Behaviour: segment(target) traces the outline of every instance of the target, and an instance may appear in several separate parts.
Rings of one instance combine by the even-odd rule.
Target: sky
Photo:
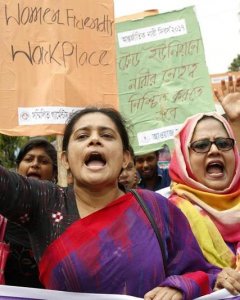
[[[189,6],[194,6],[200,27],[205,51],[206,63],[210,74],[215,74],[227,72],[230,65],[233,60],[240,52],[240,0],[160,0],[114,0],[115,18],[120,17],[150,9],[158,9],[159,13],[176,10]]]

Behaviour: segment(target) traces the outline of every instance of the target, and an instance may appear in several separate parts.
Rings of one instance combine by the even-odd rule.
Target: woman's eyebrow
[[[82,127],[81,127],[75,130],[73,134],[78,133],[76,132],[87,130],[85,131],[90,130],[91,130],[92,126],[90,125]],[[97,129],[101,131],[108,130],[110,130],[114,132],[115,130],[113,128],[104,126],[97,126]]]

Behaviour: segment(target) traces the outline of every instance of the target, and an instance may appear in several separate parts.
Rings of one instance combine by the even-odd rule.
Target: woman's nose
[[[39,167],[40,162],[39,161],[36,157],[35,159],[33,159],[31,163],[31,167]]]
[[[100,144],[99,140],[94,138],[94,139],[91,140],[90,144],[95,144],[93,145]]]
[[[90,144],[100,144],[100,139],[98,135],[93,135],[92,137],[91,135]]]
[[[209,153],[215,152],[219,152],[218,148],[217,148],[216,144],[212,143],[210,149],[209,148]]]
[[[122,179],[127,177],[127,173],[126,170],[123,169],[120,175],[121,180]]]

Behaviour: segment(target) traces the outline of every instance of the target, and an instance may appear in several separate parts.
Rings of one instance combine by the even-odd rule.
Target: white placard
[[[139,29],[122,32],[118,33],[118,37],[119,45],[120,48],[128,47],[132,46],[160,40],[165,39],[172,37],[188,34],[187,33],[186,23],[184,19],[180,19],[175,21],[163,23],[164,24],[158,24],[154,26],[146,27]]]
[[[1,296],[5,296],[8,297],[7,300],[11,300],[11,296],[15,300],[17,296],[22,300],[28,299],[35,300],[136,300],[141,298],[134,297],[125,295],[103,294],[97,294],[79,293],[67,292],[51,290],[43,289],[28,288],[11,286],[0,285],[0,296],[1,300],[6,298],[2,297]]]
[[[176,124],[178,125],[165,126],[167,127],[141,132],[140,131],[137,135],[138,142],[140,146],[148,145],[157,143],[172,139],[178,130],[180,128],[181,124]]]
[[[228,299],[236,297],[237,296],[235,295],[230,294],[226,289],[222,289],[220,290],[207,295],[193,299],[196,300],[211,300]],[[238,296],[240,296],[240,294],[237,295]]]
[[[67,120],[71,115],[73,113],[78,110],[83,109],[80,107],[67,107],[51,106],[48,106],[44,107],[19,107],[18,110],[18,124],[21,125],[28,125],[49,124],[65,124]]]

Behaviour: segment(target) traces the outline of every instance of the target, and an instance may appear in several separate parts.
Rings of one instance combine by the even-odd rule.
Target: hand
[[[231,268],[225,268],[218,274],[214,289],[214,291],[224,288],[226,288],[231,294],[236,295],[240,293],[240,273],[237,271]]]
[[[240,78],[239,76],[236,80],[234,84],[233,80],[233,78],[230,74],[227,84],[224,79],[221,82],[221,95],[217,90],[213,90],[216,97],[222,106],[226,114],[229,121],[231,122],[240,121]]]
[[[144,300],[182,300],[183,298],[183,297],[182,293],[178,290],[168,287],[156,287],[144,295]]]

